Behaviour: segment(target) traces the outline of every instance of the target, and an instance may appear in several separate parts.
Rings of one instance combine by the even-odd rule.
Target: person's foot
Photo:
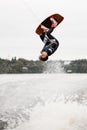
[[[52,22],[51,28],[52,27],[56,28],[54,27],[56,27],[58,23],[57,22],[54,18],[50,18],[50,19]]]
[[[43,25],[41,25],[41,30],[42,28],[44,32],[48,32],[49,29]]]

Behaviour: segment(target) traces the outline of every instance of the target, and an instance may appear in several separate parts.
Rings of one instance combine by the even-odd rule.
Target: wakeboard
[[[50,18],[54,18],[57,22],[57,26],[56,27],[63,21],[64,17],[59,14],[55,13],[57,14],[53,14],[48,17],[40,23],[38,27],[37,27],[35,31],[37,35],[38,34],[39,35],[43,33],[43,29],[41,28],[41,24],[42,25],[50,29],[52,24],[51,20],[50,19]]]

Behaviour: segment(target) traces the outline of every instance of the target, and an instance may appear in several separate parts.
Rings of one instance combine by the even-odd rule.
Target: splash
[[[48,62],[47,62],[44,69],[44,73],[64,73],[64,68],[62,66],[62,62],[60,61],[50,61]]]
[[[87,75],[77,74],[79,75],[73,74],[41,74],[35,75],[2,75],[0,78],[0,128],[1,130],[5,128],[9,130],[60,130],[86,130],[87,128],[87,79]]]
[[[74,103],[68,102],[66,103],[60,102],[58,103],[53,103],[47,104],[44,106],[36,106],[32,112],[31,115],[30,121],[17,128],[16,130],[87,130],[87,106],[79,104],[75,102]]]

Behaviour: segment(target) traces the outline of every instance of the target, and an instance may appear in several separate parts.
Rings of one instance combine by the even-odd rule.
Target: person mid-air
[[[51,34],[56,26],[57,26],[57,21],[55,19],[51,18],[50,17],[51,23],[52,21],[51,28],[49,28],[49,29],[42,25],[41,26],[42,30],[43,28],[43,32],[40,36],[41,39],[44,43],[45,44],[41,52],[41,56],[40,54],[39,58],[41,61],[45,61],[49,59],[47,58],[54,53],[57,49],[59,45],[59,43],[57,39],[53,36]]]
[[[57,14],[53,14],[48,17],[43,21],[42,21],[36,29],[35,31],[37,35],[38,34],[44,44],[44,46],[40,53],[39,59],[42,61],[47,61],[49,56],[51,56],[57,49],[59,45],[59,41],[51,34],[56,27],[63,21],[64,17],[59,14],[55,13]]]

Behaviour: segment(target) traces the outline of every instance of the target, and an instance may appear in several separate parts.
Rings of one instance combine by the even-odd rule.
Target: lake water
[[[87,130],[87,74],[63,74],[58,73],[58,74],[11,74],[0,75],[0,130],[4,129],[9,130],[13,129],[14,130]]]

